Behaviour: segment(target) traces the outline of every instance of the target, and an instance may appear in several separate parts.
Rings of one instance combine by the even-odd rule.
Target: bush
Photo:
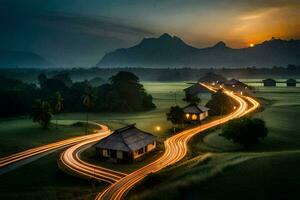
[[[229,123],[224,127],[220,136],[225,137],[225,138],[234,142],[242,145],[246,148],[249,148],[258,143],[260,138],[263,138],[267,136],[268,130],[266,127],[265,122],[261,119],[256,119],[258,118],[253,119],[245,117],[237,119],[236,119],[229,121]]]

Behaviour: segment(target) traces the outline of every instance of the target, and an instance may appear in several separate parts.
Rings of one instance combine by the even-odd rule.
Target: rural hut
[[[96,143],[94,146],[98,155],[103,159],[107,159],[114,162],[131,162],[141,157],[147,153],[155,149],[156,147],[156,137],[149,133],[143,131],[135,127],[135,124],[132,124],[125,127],[116,130],[110,135]]]
[[[189,122],[199,122],[203,120],[208,117],[208,114],[209,108],[206,107],[199,104],[198,104],[192,103],[194,104],[189,104],[189,105],[183,108],[183,109],[185,116],[185,120]]]
[[[289,79],[286,81],[286,85],[289,87],[296,87],[297,80],[296,82],[296,80],[291,78],[292,79]]]
[[[267,87],[277,86],[276,85],[276,81],[273,79],[267,78],[269,79],[265,79],[262,81],[264,86]]]

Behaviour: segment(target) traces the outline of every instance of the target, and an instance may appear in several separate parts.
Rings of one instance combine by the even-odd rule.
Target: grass
[[[27,165],[25,165],[16,170],[9,172],[5,174],[1,175],[0,182],[0,194],[1,199],[10,199],[12,200],[16,199],[29,200],[35,199],[60,200],[72,199],[77,200],[87,199],[86,200],[94,199],[98,192],[108,185],[105,182],[97,183],[93,186],[92,182],[87,180],[82,180],[72,176],[70,176],[61,171],[57,166],[57,158],[60,152],[58,152],[49,155]]]
[[[103,184],[98,185],[96,188],[91,187],[91,182],[67,175],[58,169],[56,161],[59,153],[53,153],[1,176],[0,181],[0,199],[57,199],[61,200],[70,199],[93,199],[95,194],[103,188]],[[53,125],[49,130],[43,131],[38,125],[33,123],[30,119],[24,118],[6,120],[0,122],[0,144],[1,148],[0,152],[0,156],[6,155],[51,142],[67,138],[84,134],[84,127],[75,127],[69,125],[77,121],[85,120],[85,113],[66,113],[59,115],[59,121],[60,125],[57,131]],[[152,133],[158,136],[162,139],[168,135],[171,123],[166,120],[165,114],[168,110],[170,106],[175,104],[174,98],[174,94],[168,91],[176,91],[177,95],[177,104],[184,106],[186,104],[181,100],[183,97],[182,89],[189,86],[184,83],[159,83],[147,82],[145,85],[146,89],[153,95],[155,104],[157,105],[157,109],[151,111],[140,113],[92,113],[88,116],[90,120],[109,125],[112,129],[116,129],[130,123],[136,123],[139,128]],[[128,166],[112,165],[117,169],[122,169],[127,172],[134,170],[155,159],[159,156],[158,152],[153,152],[146,156],[144,162],[138,162]],[[161,131],[155,133],[154,126],[161,126]],[[109,165],[112,163],[103,163]]]
[[[153,96],[153,100],[157,107],[155,110],[148,111],[144,112],[120,113],[92,113],[88,116],[91,120],[105,123],[109,125],[112,129],[116,129],[131,123],[135,123],[138,128],[162,137],[168,136],[169,130],[172,126],[170,122],[166,120],[166,114],[171,106],[177,104],[181,106],[185,106],[187,104],[181,100],[184,96],[184,95],[182,90],[190,85],[183,83],[170,83],[148,82],[143,82],[145,89]],[[75,120],[84,120],[85,116],[80,113],[68,113],[66,114],[62,114],[63,118]],[[155,128],[156,126],[160,126],[161,130],[156,132]],[[204,95],[203,98],[203,102],[206,102],[208,97]],[[174,97],[176,91],[176,102]]]
[[[50,125],[49,129],[45,130],[41,129],[39,125],[26,118],[18,118],[20,119],[1,121],[0,124],[0,147],[1,145],[0,157],[4,156],[24,150],[39,146],[72,137],[76,136],[80,136],[85,134],[85,128],[78,126],[72,126],[68,124],[64,123],[58,125],[58,129],[56,129],[54,124]],[[90,124],[89,130],[96,128],[98,128]],[[72,121],[73,124],[76,121]]]
[[[300,131],[298,127],[300,111],[300,88],[259,88],[257,96],[267,99],[271,102],[262,113],[257,113],[256,116],[265,120],[269,130],[269,134],[253,151],[249,152],[244,151],[240,146],[232,143],[219,136],[220,130],[216,129],[200,135],[194,138],[190,144],[191,146],[189,157],[178,164],[168,168],[156,174],[150,176],[130,192],[127,199],[208,199],[222,199],[226,198],[235,199],[299,199],[300,195],[297,191],[298,182],[300,175],[299,165],[300,163]]]

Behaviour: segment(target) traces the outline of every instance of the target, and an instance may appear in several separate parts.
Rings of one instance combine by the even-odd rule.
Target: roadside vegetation
[[[222,92],[222,90],[218,90],[217,92],[213,93],[212,92],[212,96],[211,100],[208,101],[206,105],[210,110],[209,111],[209,115],[214,116],[219,115],[223,115],[227,114],[233,110],[236,104],[232,99]]]
[[[256,118],[252,119],[248,117],[244,117],[240,118],[234,119],[228,122],[223,129],[221,134],[219,134],[219,135],[229,140],[242,145],[247,149],[251,148],[259,142],[259,139],[262,139],[266,137],[268,133],[268,129],[266,127],[265,121],[261,119]]]

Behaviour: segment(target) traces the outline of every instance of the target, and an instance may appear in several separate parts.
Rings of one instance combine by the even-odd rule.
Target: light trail
[[[223,117],[220,119],[198,126],[198,127],[183,131],[171,137],[164,142],[165,146],[165,152],[160,158],[153,162],[129,174],[123,178],[119,180],[113,184],[104,191],[97,196],[96,199],[109,200],[118,200],[123,198],[126,194],[134,185],[147,176],[147,175],[158,171],[181,160],[187,153],[188,148],[187,145],[189,140],[195,135],[206,130],[219,125],[227,122],[232,119],[240,117],[249,113],[258,108],[260,104],[257,101],[250,97],[245,97],[253,106],[248,109],[248,104],[243,98],[238,96],[231,92],[224,90],[224,93],[234,99],[240,106],[233,112],[228,115]],[[206,85],[202,84],[204,86],[213,91],[215,91],[214,89]]]
[[[77,144],[69,148],[61,154],[59,161],[60,162],[60,166],[69,171],[79,176],[92,178],[110,183],[114,183],[114,182],[119,180],[127,175],[127,174],[115,171],[105,168],[90,164],[80,159],[80,153],[91,146],[96,142],[110,134],[110,132],[107,133],[87,140]]]
[[[6,167],[20,161],[24,160],[33,156],[35,156],[51,151],[70,146],[78,143],[83,141],[95,138],[100,138],[98,137],[109,133],[111,133],[110,129],[106,126],[96,123],[93,123],[101,127],[101,130],[94,134],[76,137],[53,143],[34,148],[17,153],[6,157],[0,158],[0,169],[4,167]]]

